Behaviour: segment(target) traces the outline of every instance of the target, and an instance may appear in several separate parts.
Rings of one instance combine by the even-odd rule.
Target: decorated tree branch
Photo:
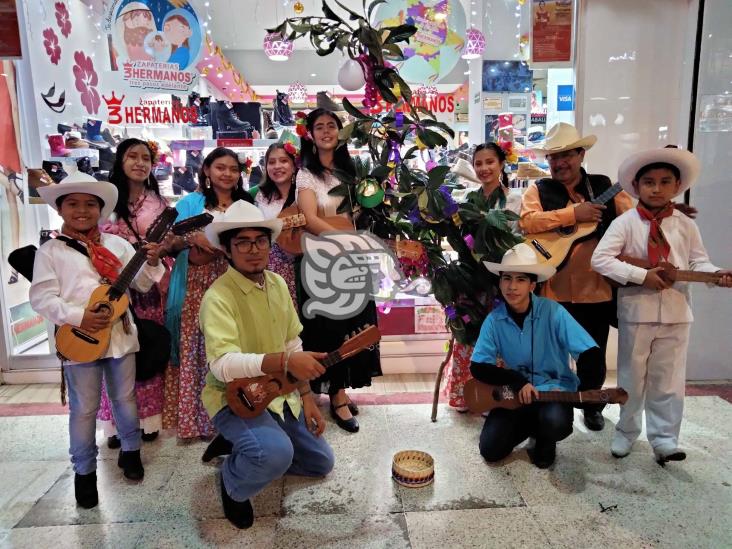
[[[452,195],[453,190],[461,187],[449,166],[428,164],[426,171],[408,166],[422,150],[446,147],[455,132],[427,109],[411,105],[412,91],[392,64],[405,59],[399,43],[407,43],[418,28],[407,24],[376,29],[368,22],[376,7],[386,0],[364,1],[362,14],[355,12],[336,0],[335,4],[348,14],[346,19],[340,16],[323,0],[321,17],[297,17],[288,19],[269,31],[279,33],[291,40],[308,38],[319,56],[328,56],[338,49],[362,68],[366,89],[363,105],[367,109],[382,98],[390,107],[384,114],[373,115],[356,107],[345,97],[342,101],[344,109],[354,119],[340,131],[339,140],[368,150],[371,161],[356,160],[356,176],[336,172],[341,184],[330,191],[344,198],[338,212],[347,211],[356,217],[359,228],[368,228],[382,238],[403,238],[419,242],[423,251],[421,259],[401,259],[406,276],[424,276],[430,280],[435,297],[445,308],[448,326],[459,342],[471,344],[476,340],[482,323],[497,293],[496,280],[483,266],[482,260],[499,261],[505,251],[519,241],[507,223],[516,219],[516,215],[509,211],[490,209],[480,200],[457,204]]]

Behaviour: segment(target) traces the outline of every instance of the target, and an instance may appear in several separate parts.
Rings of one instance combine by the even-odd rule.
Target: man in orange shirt
[[[580,222],[599,222],[597,233],[573,246],[567,261],[554,276],[545,283],[541,292],[543,296],[560,302],[601,348],[602,363],[579,360],[577,364],[577,374],[580,380],[579,391],[601,388],[605,380],[606,370],[605,355],[610,325],[616,314],[610,285],[591,268],[590,260],[602,234],[614,218],[633,207],[632,197],[622,191],[605,205],[595,205],[590,201],[612,186],[610,179],[603,175],[589,174],[581,167],[585,152],[597,142],[594,134],[583,138],[571,124],[559,123],[548,132],[545,147],[536,150],[544,155],[549,163],[551,178],[539,180],[528,188],[523,196],[519,226],[524,233],[537,233],[574,225]],[[603,405],[586,405],[584,409],[584,422],[589,429],[598,431],[604,428]]]

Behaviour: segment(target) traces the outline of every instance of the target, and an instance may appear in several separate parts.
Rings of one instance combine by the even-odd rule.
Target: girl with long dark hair
[[[229,266],[224,253],[209,242],[201,230],[182,239],[176,239],[173,244],[173,250],[180,250],[171,277],[166,310],[166,324],[172,336],[171,367],[166,370],[165,402],[163,422],[165,428],[177,427],[178,438],[189,439],[198,437],[207,438],[214,434],[214,429],[200,399],[207,370],[204,339],[199,327],[199,308],[204,293],[209,287]],[[251,195],[243,188],[242,167],[235,152],[227,148],[219,147],[210,152],[204,159],[199,176],[200,187],[198,191],[188,194],[177,203],[178,221],[206,212],[211,213],[215,217],[226,211],[234,201],[243,200],[252,203]]]
[[[310,139],[303,139],[301,148],[304,167],[297,173],[297,202],[306,219],[306,230],[317,235],[335,228],[323,218],[336,215],[341,198],[328,192],[341,183],[334,174],[337,169],[355,176],[355,168],[346,145],[339,143],[338,134],[342,126],[340,119],[333,113],[324,109],[317,109],[308,114],[306,124]],[[310,383],[314,393],[328,393],[330,400],[330,411],[338,426],[350,432],[357,432],[360,426],[354,416],[359,410],[346,394],[345,387],[356,388],[370,386],[372,377],[381,375],[379,350],[363,352],[328,369],[324,375]],[[348,319],[333,320],[319,315],[312,319],[300,318],[304,327],[301,337],[305,349],[315,351],[332,351],[339,347],[346,336],[368,324],[377,325],[376,308],[371,300],[365,309],[357,315]],[[298,287],[300,306],[304,304],[308,297],[300,280]],[[296,265],[296,275],[300,274],[299,265]]]
[[[466,201],[476,205],[483,210],[496,209],[507,209],[519,215],[521,207],[521,193],[510,191],[508,184],[508,176],[505,170],[506,153],[495,141],[478,145],[473,154],[472,165],[477,177],[481,182],[481,187],[468,193]],[[467,408],[463,393],[464,384],[473,377],[470,372],[471,357],[473,352],[473,346],[463,344],[455,341],[453,348],[452,363],[449,372],[445,391],[449,398],[449,405],[460,412],[466,412]]]
[[[100,225],[100,232],[118,235],[137,247],[142,243],[151,224],[169,204],[160,194],[158,183],[152,173],[156,152],[151,144],[139,139],[131,138],[123,141],[118,145],[114,164],[108,180],[118,189],[118,200],[110,220]],[[148,380],[135,382],[135,391],[143,441],[155,440],[162,425],[162,413],[164,396],[163,375],[159,374]],[[130,288],[131,306],[138,317],[164,324],[164,309],[168,278],[166,274],[160,283],[155,283],[149,292],[142,294]],[[102,424],[110,448],[118,448],[120,444],[112,412],[112,408],[103,383],[99,411],[97,417]],[[168,273],[173,261],[169,259],[163,261]]]
[[[291,143],[276,143],[269,146],[264,157],[264,168],[262,182],[257,186],[249,190],[254,197],[255,205],[261,210],[266,219],[276,217],[285,209],[295,204],[295,178],[297,171],[297,151]],[[277,243],[273,241],[270,253],[270,261],[268,269],[283,277],[287,285],[296,308],[297,304],[294,263],[295,257],[279,247]]]

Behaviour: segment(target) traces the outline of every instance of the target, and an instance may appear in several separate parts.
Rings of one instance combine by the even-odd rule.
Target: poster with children
[[[161,90],[187,91],[192,88],[198,75],[195,67],[203,45],[203,35],[198,15],[192,5],[185,0],[113,0],[109,5],[105,18],[105,28],[108,38],[111,70],[122,72],[125,82],[131,87]]]

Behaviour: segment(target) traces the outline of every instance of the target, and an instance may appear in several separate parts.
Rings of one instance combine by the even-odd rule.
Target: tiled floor
[[[602,433],[589,433],[577,418],[572,436],[559,445],[557,462],[552,469],[539,471],[528,462],[525,451],[518,450],[500,466],[485,465],[476,449],[482,418],[458,414],[441,405],[437,423],[430,422],[430,405],[361,405],[361,432],[351,436],[329,422],[325,435],[336,451],[336,469],[326,479],[285,478],[274,483],[253,500],[257,518],[253,529],[238,532],[222,517],[216,464],[201,464],[204,442],[181,444],[169,433],[143,447],[146,478],[139,485],[124,480],[116,464],[116,452],[101,447],[99,466],[100,505],[92,510],[77,509],[73,496],[73,474],[67,461],[67,416],[0,417],[0,546],[61,549],[68,547],[125,547],[368,548],[474,548],[546,546],[557,547],[731,547],[732,475],[729,458],[732,447],[732,405],[717,396],[687,397],[682,441],[689,454],[687,461],[662,468],[653,462],[648,444],[640,441],[629,458],[615,461],[607,452],[619,407],[611,406],[605,412],[609,424]],[[428,451],[436,460],[435,484],[422,489],[404,489],[390,479],[390,460],[395,451],[412,448]]]

